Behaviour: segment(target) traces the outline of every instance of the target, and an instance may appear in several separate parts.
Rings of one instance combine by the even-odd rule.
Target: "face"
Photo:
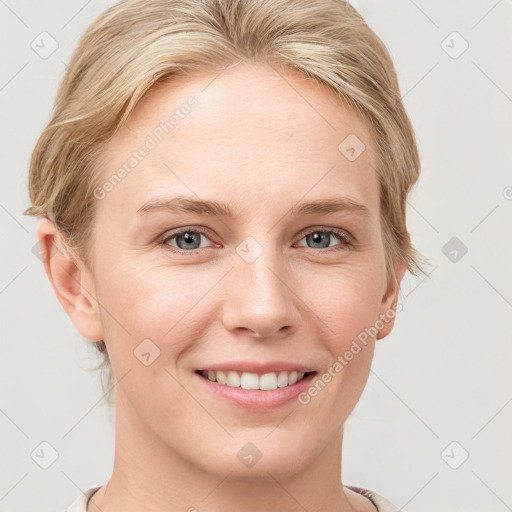
[[[376,340],[372,333],[363,345],[361,334],[378,323],[396,302],[396,284],[388,283],[379,212],[379,197],[375,145],[366,123],[324,88],[288,71],[278,72],[263,66],[239,65],[223,72],[198,74],[180,82],[164,82],[153,88],[138,105],[123,128],[111,139],[101,161],[93,244],[94,273],[83,277],[99,305],[96,312],[117,381],[116,399],[122,434],[155,451],[161,459],[177,457],[213,475],[265,476],[267,471],[280,479],[310,464],[334,443],[362,392],[368,376]],[[259,453],[263,456],[253,468],[242,461]],[[278,387],[264,390],[241,388],[234,370],[246,386]],[[194,206],[195,201],[213,202],[217,209],[210,208]],[[125,164],[120,179],[108,180]]]

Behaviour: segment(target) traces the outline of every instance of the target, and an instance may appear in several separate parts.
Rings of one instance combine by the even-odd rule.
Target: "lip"
[[[265,412],[274,410],[284,406],[289,403],[302,392],[306,390],[310,385],[312,380],[316,377],[316,372],[311,373],[295,384],[273,390],[247,390],[240,387],[233,387],[210,380],[202,376],[198,372],[194,372],[194,376],[198,381],[198,385],[208,393],[212,393],[213,395],[234,405],[248,410]],[[209,369],[213,370],[215,366],[210,366]],[[235,370],[233,366],[228,369]],[[218,368],[220,371],[224,368]]]
[[[273,372],[286,371],[290,372],[295,371],[305,373],[313,372],[315,369],[300,364],[296,364],[282,361],[277,361],[266,363],[246,361],[234,361],[208,365],[204,367],[198,368],[198,370],[227,371],[231,370],[241,372],[248,372],[262,374]]]

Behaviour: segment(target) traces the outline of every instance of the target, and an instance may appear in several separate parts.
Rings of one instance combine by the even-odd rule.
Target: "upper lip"
[[[262,374],[273,372],[286,371],[291,372],[293,371],[307,373],[315,370],[305,365],[281,361],[270,362],[266,363],[251,361],[234,361],[232,362],[226,362],[211,364],[209,364],[198,369],[204,371],[227,371],[231,370],[235,371]]]

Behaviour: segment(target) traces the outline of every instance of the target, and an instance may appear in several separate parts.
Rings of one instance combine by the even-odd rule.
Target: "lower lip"
[[[201,385],[206,387],[211,393],[240,407],[258,411],[269,411],[283,406],[291,401],[310,386],[311,380],[315,377],[316,373],[311,373],[300,381],[294,384],[273,390],[247,390],[240,387],[233,387],[213,381],[194,372],[195,377],[200,381]]]

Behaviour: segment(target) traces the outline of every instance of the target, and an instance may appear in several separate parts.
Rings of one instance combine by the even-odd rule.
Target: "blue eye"
[[[174,233],[166,237],[161,243],[164,245],[169,245],[168,242],[175,239],[178,246],[177,249],[182,251],[187,252],[201,248],[201,238],[202,236],[206,237],[206,233],[202,231],[187,229]]]
[[[348,234],[340,230],[333,230],[315,229],[317,230],[311,231],[304,236],[303,239],[312,244],[318,244],[312,247],[313,246],[308,245],[309,248],[327,249],[331,249],[332,245],[331,247],[329,240],[330,238],[332,241],[333,236],[341,241],[341,247],[336,247],[334,250],[342,249],[352,245],[351,239]]]
[[[345,250],[352,247],[354,243],[352,236],[345,231],[340,229],[329,229],[317,228],[306,233],[300,240],[305,239],[309,249],[318,249],[322,252],[327,252],[341,250]],[[202,237],[209,240],[207,231],[195,228],[191,229],[186,228],[179,231],[169,234],[159,242],[161,245],[183,254],[187,253],[192,254],[199,249],[205,248],[209,246],[201,246]],[[333,237],[341,241],[339,244],[331,245]],[[175,241],[175,245],[169,242]],[[302,244],[298,246],[304,247]]]

